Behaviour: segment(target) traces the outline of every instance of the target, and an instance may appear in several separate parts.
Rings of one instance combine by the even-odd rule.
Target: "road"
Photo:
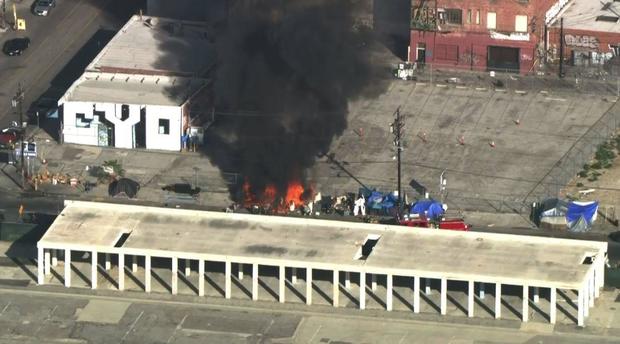
[[[596,335],[587,332],[579,333],[553,334],[534,328],[522,328],[478,326],[417,321],[364,316],[354,310],[346,314],[310,311],[291,311],[283,307],[260,308],[241,305],[218,305],[170,300],[149,300],[133,298],[127,292],[121,297],[100,296],[80,294],[68,294],[61,291],[44,291],[37,287],[24,288],[0,288],[0,342],[5,343],[235,343],[463,343],[619,343],[619,338]]]
[[[11,99],[16,93],[20,82],[25,90],[24,113],[28,110],[30,104],[49,89],[56,96],[62,95],[64,91],[79,75],[89,61],[111,36],[100,32],[109,32],[119,28],[130,13],[135,13],[135,8],[128,6],[127,3],[133,4],[137,1],[125,0],[123,6],[119,6],[120,0],[58,0],[58,4],[47,17],[37,17],[30,12],[31,1],[24,1],[18,5],[18,17],[26,19],[27,30],[18,32],[10,31],[0,35],[0,43],[14,37],[30,37],[31,45],[22,56],[9,57],[2,55],[0,59],[0,125],[4,126],[19,119],[15,110],[11,108]],[[91,38],[95,40],[94,44],[87,44]],[[86,45],[87,51],[81,51]]]

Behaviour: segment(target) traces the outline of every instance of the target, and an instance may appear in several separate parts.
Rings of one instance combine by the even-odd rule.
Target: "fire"
[[[302,197],[304,193],[304,189],[300,182],[294,181],[296,182],[289,182],[288,186],[285,201],[286,199],[286,204],[291,204],[292,201],[295,205],[297,207],[304,205],[304,201],[303,201]]]
[[[244,197],[244,206],[247,207],[259,206],[277,213],[285,213],[289,211],[292,203],[296,209],[305,205],[306,201],[304,198],[309,196],[310,190],[306,190],[300,181],[295,180],[288,183],[287,188],[281,192],[278,189],[274,184],[270,184],[266,185],[263,191],[258,196],[252,192],[252,188],[248,179],[246,179],[243,185]]]

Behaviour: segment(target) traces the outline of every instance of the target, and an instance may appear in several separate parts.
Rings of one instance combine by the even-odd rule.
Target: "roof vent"
[[[373,248],[375,247],[379,240],[381,236],[382,235],[372,234],[368,234],[364,242],[360,247],[356,253],[354,257],[355,260],[366,260],[372,252]]]
[[[611,22],[615,23],[618,22],[619,18],[620,17],[614,16],[601,15],[596,17],[596,21],[600,21]]]

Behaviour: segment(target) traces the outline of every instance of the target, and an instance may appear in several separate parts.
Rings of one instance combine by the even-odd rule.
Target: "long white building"
[[[214,62],[214,53],[206,25],[198,22],[191,22],[136,15],[132,17],[102,50],[59,101],[59,105],[62,121],[62,141],[69,143],[126,148],[141,148],[177,151],[181,149],[181,135],[198,122],[201,113],[194,110],[208,101],[209,81],[206,77]]]
[[[366,309],[368,276],[371,280],[372,290],[376,290],[377,276],[385,281],[385,310],[393,311],[395,278],[406,279],[411,287],[405,296],[413,313],[420,313],[420,299],[430,292],[431,282],[439,286],[440,301],[436,311],[446,315],[449,286],[459,282],[467,285],[467,317],[475,315],[474,289],[477,285],[481,295],[486,288],[493,300],[493,316],[501,319],[504,300],[503,290],[518,288],[521,300],[520,313],[521,321],[528,322],[530,302],[542,310],[542,291],[546,297],[545,310],[549,323],[557,322],[557,296],[577,292],[575,309],[563,307],[561,311],[582,327],[604,284],[604,270],[608,243],[474,232],[465,232],[309,219],[186,210],[100,203],[68,201],[65,208],[38,243],[38,284],[45,284],[62,251],[64,258],[64,285],[72,287],[72,253],[90,253],[91,272],[89,283],[93,290],[97,288],[99,261],[109,270],[114,257],[118,265],[117,289],[125,289],[125,261],[132,261],[132,271],[137,272],[137,261],[144,261],[143,290],[151,293],[152,259],[170,261],[172,294],[177,294],[179,260],[184,263],[188,277],[191,265],[198,266],[197,295],[205,296],[206,263],[224,263],[225,269],[224,298],[231,298],[233,285],[231,279],[233,264],[237,266],[241,279],[245,266],[251,269],[251,299],[258,300],[260,267],[276,267],[279,276],[277,291],[279,302],[285,302],[286,270],[292,270],[292,283],[298,283],[298,271],[305,271],[305,303],[312,305],[315,272],[328,272],[332,290],[322,291],[322,295],[330,294],[333,307],[340,307],[341,280],[345,289],[351,291],[352,275],[358,282],[357,306]]]

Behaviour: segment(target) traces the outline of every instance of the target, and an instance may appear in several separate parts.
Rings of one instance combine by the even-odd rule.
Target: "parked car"
[[[3,132],[1,133],[0,134],[0,148],[4,149],[9,148],[17,142],[18,137],[15,133],[9,132]]]
[[[56,6],[56,0],[37,0],[34,6],[33,11],[34,14],[40,16],[47,16],[52,8]]]
[[[4,43],[3,47],[3,51],[5,55],[12,56],[20,55],[30,46],[30,39],[26,37],[22,38],[16,38],[8,40]]]

